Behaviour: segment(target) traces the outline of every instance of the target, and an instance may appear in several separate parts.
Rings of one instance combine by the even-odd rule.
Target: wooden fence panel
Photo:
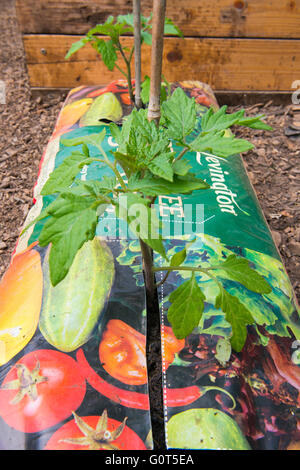
[[[185,0],[170,0],[167,5],[167,14],[182,30],[186,36],[212,37],[299,38],[300,12],[300,0]],[[126,14],[132,10],[132,0],[126,0],[26,0],[16,0],[17,13],[21,31],[28,34],[85,34],[88,29],[105,20],[110,15]],[[148,16],[152,8],[152,0],[142,0],[142,13]]]
[[[292,82],[300,77],[300,55],[299,40],[285,40],[204,38],[187,38],[183,40],[175,38],[166,38],[164,49],[164,74],[168,80],[199,80],[207,82],[216,90],[241,90],[290,91]],[[87,46],[76,53],[68,62],[63,59],[72,42],[77,41],[77,36],[55,35],[24,35],[24,42],[31,84],[34,87],[67,88],[84,84],[104,84],[113,79],[123,78],[118,70],[110,72],[105,68],[96,53],[91,47]],[[143,46],[143,57],[142,70],[144,74],[150,74],[150,50],[149,46]],[[125,38],[125,43],[132,46],[132,38]]]

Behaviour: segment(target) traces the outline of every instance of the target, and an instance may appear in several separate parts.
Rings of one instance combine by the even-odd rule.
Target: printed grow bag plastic
[[[145,355],[146,318],[144,285],[137,241],[123,236],[124,225],[120,224],[116,234],[116,219],[109,207],[97,227],[97,237],[80,250],[66,279],[54,289],[49,282],[48,250],[36,244],[43,222],[38,223],[19,239],[11,265],[1,282],[0,303],[1,316],[0,341],[0,446],[4,449],[152,449],[152,443]],[[268,280],[272,287],[272,293],[262,296],[249,291],[237,282],[224,278],[227,290],[236,295],[251,311],[260,328],[249,327],[247,343],[242,352],[225,357],[224,346],[231,332],[223,313],[214,307],[215,286],[207,279],[198,277],[206,296],[205,311],[198,328],[185,340],[175,341],[167,320],[168,296],[186,277],[182,274],[171,274],[159,290],[160,297],[166,444],[168,448],[209,449],[296,449],[300,442],[299,404],[300,376],[298,349],[299,320],[293,291],[246,173],[241,158],[237,155],[224,159],[212,154],[191,152],[186,155],[195,172],[212,185],[210,191],[195,191],[192,196],[158,197],[157,211],[168,230],[165,247],[175,253],[187,240],[196,239],[189,249],[185,265],[204,264],[226,259],[232,252],[248,259],[253,267]],[[116,146],[109,132],[107,120],[118,122],[131,111],[125,82],[117,81],[105,87],[80,87],[71,91],[60,114],[52,137],[43,156],[34,193],[34,204],[24,225],[30,223],[54,198],[40,196],[40,192],[49,175],[75,148],[62,146],[60,136],[70,138],[107,129],[103,147],[107,153]],[[198,102],[199,130],[202,116],[208,106],[218,107],[210,87],[199,82],[180,82],[180,86]],[[100,178],[109,171],[96,163],[82,169],[78,177],[84,180]],[[94,436],[102,432],[101,445]],[[157,277],[158,282],[164,276],[162,271]],[[159,266],[162,260],[157,256],[156,262]]]

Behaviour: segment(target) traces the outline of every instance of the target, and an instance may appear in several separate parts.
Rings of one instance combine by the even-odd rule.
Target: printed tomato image
[[[114,378],[124,383],[131,385],[144,385],[147,381],[146,354],[146,337],[121,320],[114,319],[109,321],[103,334],[99,347],[99,355],[100,361],[104,369]]]
[[[0,287],[0,365],[5,364],[24,348],[24,347],[32,338],[37,328],[41,308],[43,287],[43,277],[40,256],[31,246],[22,252],[15,255],[11,264],[1,280]]]
[[[86,385],[80,369],[75,360],[63,353],[54,350],[40,349],[27,354],[15,364],[5,377],[0,389],[0,415],[7,424],[13,428],[23,432],[30,433],[46,429],[69,417],[73,410],[77,409],[82,402],[85,395]]]
[[[107,416],[107,412],[105,409],[101,416],[90,416],[80,417],[73,412],[74,419],[65,424],[55,432],[46,445],[45,450],[146,450],[146,446],[139,436],[130,428],[126,424],[126,417],[122,423]]]
[[[185,340],[183,339],[180,340],[176,338],[171,327],[165,326],[162,331],[163,353],[163,360],[166,370],[174,360],[176,352],[177,353],[183,349],[185,345]]]

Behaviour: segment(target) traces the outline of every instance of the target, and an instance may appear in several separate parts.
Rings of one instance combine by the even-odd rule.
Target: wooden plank
[[[292,82],[300,78],[300,40],[239,39],[199,38],[187,38],[183,40],[175,38],[166,38],[164,49],[164,74],[169,81],[186,80],[200,80],[208,83],[216,90],[271,91],[291,91]],[[24,42],[31,85],[35,87],[66,88],[87,84],[105,84],[111,80],[123,78],[118,70],[110,72],[105,68],[94,50],[87,46],[76,53],[70,61],[65,61],[64,57],[71,44],[79,38],[75,36],[29,35],[24,37]],[[143,46],[143,54],[142,67],[143,74],[150,74],[150,50],[149,46]],[[125,38],[126,45],[132,45],[132,38]]]
[[[292,96],[291,97],[292,92],[272,92],[250,91],[246,92],[242,91],[227,91],[214,90],[214,93],[220,106],[224,105],[235,106],[242,104],[245,106],[261,103],[265,104],[271,102],[275,105],[287,105],[291,104]],[[70,88],[56,88],[34,87],[30,89],[33,99],[51,94],[51,96],[66,96],[70,90]]]
[[[300,38],[300,0],[195,0],[173,0],[168,2],[167,9],[167,14],[182,30],[186,36],[217,37]],[[21,31],[27,34],[84,34],[96,24],[104,22],[108,15],[125,14],[132,11],[132,0],[67,0],[17,0],[16,5],[18,19]],[[142,13],[147,16],[152,9],[152,0],[142,0]]]

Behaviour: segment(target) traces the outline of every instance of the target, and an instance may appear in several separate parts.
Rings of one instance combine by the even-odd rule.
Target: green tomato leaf
[[[150,46],[152,45],[152,35],[147,31],[143,31],[142,29],[141,34],[141,42],[146,44]]]
[[[94,43],[93,46],[101,56],[102,59],[106,67],[111,71],[113,70],[118,57],[117,56],[116,50],[114,44],[112,40],[105,40],[96,38]]]
[[[134,27],[134,21],[133,14],[127,14],[125,15],[118,15],[117,19],[118,23],[129,25],[129,26]]]
[[[151,196],[175,194],[191,194],[195,190],[209,189],[210,186],[203,180],[192,175],[188,174],[182,177],[180,176],[174,175],[172,183],[162,178],[158,178],[149,174],[140,179],[137,177],[133,177],[129,178],[128,184],[128,188],[132,191],[137,191],[142,193],[147,196]]]
[[[50,276],[52,284],[56,285],[66,276],[76,254],[85,241],[93,239],[95,232],[98,219],[97,210],[100,200],[95,203],[95,198],[92,197],[80,196],[70,191],[61,194],[55,204],[47,208],[48,215],[51,215],[44,225],[39,238],[39,245],[45,246],[52,242],[52,246],[49,259],[50,269]]]
[[[164,153],[166,154],[161,154],[153,159],[152,161],[147,164],[148,169],[155,175],[164,179],[171,182],[173,181],[173,170],[172,165],[170,161],[170,153]]]
[[[168,310],[168,320],[171,324],[174,334],[178,339],[182,339],[189,335],[198,325],[201,319],[203,313],[205,296],[198,285],[194,274],[193,272],[191,278],[183,283],[175,290],[171,294],[169,298],[171,305]]]
[[[102,35],[109,36],[114,44],[117,44],[120,36],[129,33],[133,33],[133,27],[123,22],[118,21],[114,23],[114,16],[109,16],[105,23],[97,25],[88,32],[86,36],[96,38],[92,35]]]
[[[196,107],[194,99],[190,99],[180,87],[177,87],[170,98],[166,101],[162,103],[162,120],[166,123],[168,128],[167,131],[170,138],[181,141],[194,130],[196,122]]]
[[[247,336],[247,325],[251,325],[255,322],[249,310],[240,302],[238,298],[228,293],[224,288],[220,288],[220,292],[215,301],[215,307],[222,310],[225,314],[225,318],[227,322],[231,324],[232,330],[232,335],[230,339],[232,347],[235,351],[240,352],[244,346]]]
[[[121,131],[118,125],[113,122],[109,124],[110,131],[112,136],[115,141],[118,145],[121,139]]]
[[[261,115],[253,117],[244,117],[245,110],[240,110],[234,113],[226,114],[227,106],[223,105],[218,111],[214,112],[213,108],[210,108],[203,116],[201,122],[201,128],[204,133],[211,132],[216,132],[228,129],[229,128],[234,125],[244,126],[256,129],[272,130],[273,129],[260,119],[265,115]]]
[[[190,246],[196,241],[196,237],[195,239],[189,242],[187,242],[184,248],[178,252],[175,253],[171,258],[170,262],[170,266],[180,266],[185,260],[187,255],[187,251]]]
[[[178,175],[180,176],[184,176],[187,175],[187,174],[192,167],[191,166],[187,161],[188,160],[181,159],[180,160],[174,161],[172,167],[173,165],[173,172]]]
[[[254,147],[251,143],[246,140],[236,138],[232,135],[226,136],[224,135],[224,131],[220,131],[220,132],[204,134],[199,134],[197,138],[190,144],[191,149],[198,152],[209,152],[220,157],[224,157],[225,158],[234,154],[248,151]]]
[[[86,43],[90,41],[90,39],[86,37],[84,37],[72,44],[70,48],[65,57],[66,60],[70,58],[73,54],[83,47]]]
[[[248,260],[244,258],[238,257],[234,254],[232,254],[221,264],[216,267],[224,271],[225,271],[229,278],[238,282],[245,286],[248,289],[254,292],[262,294],[268,294],[273,291],[271,287],[264,277],[259,274],[258,272],[251,268]]]
[[[149,103],[150,93],[150,78],[149,76],[145,76],[144,80],[141,85],[141,98],[143,103],[145,104]],[[160,103],[162,104],[167,98],[167,93],[166,88],[162,83],[161,87],[160,96]]]
[[[48,179],[43,187],[41,191],[42,196],[49,195],[63,191],[70,187],[80,170],[83,165],[92,163],[95,159],[86,158],[86,156],[81,153],[77,152],[73,152],[70,156],[65,158],[63,162],[51,173]]]
[[[149,102],[150,92],[150,77],[146,75],[141,85],[141,98],[143,103],[146,104]]]
[[[176,26],[170,18],[165,18],[164,33],[164,35],[173,35],[178,36],[183,38],[183,34],[181,30],[180,30],[178,26]]]
[[[102,146],[101,145],[104,139],[106,134],[106,130],[104,128],[100,133],[87,135],[73,138],[64,138],[60,140],[61,144],[67,147],[70,147],[84,144],[87,145],[92,145],[98,148]]]
[[[258,115],[260,116],[250,117],[243,117],[238,120],[237,124],[241,126],[245,126],[254,129],[266,130],[273,131],[273,128],[260,119],[266,116],[262,115]]]

